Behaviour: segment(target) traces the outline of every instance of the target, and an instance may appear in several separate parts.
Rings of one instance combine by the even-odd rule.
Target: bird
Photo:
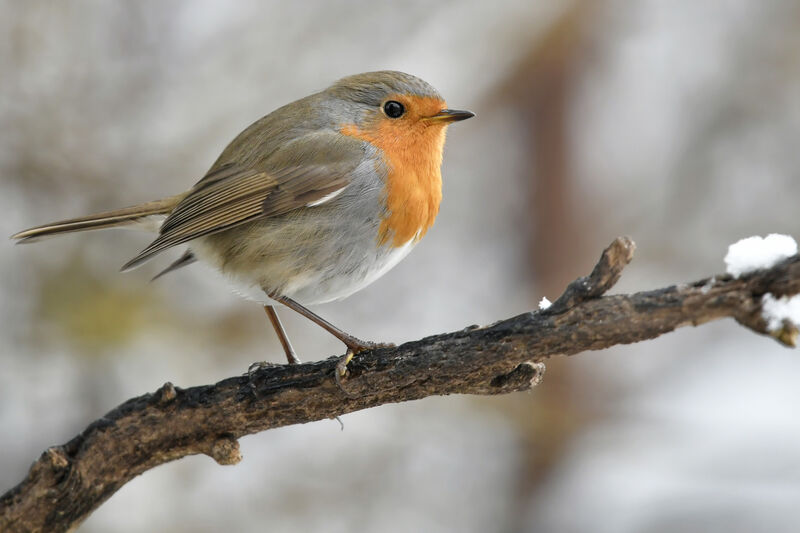
[[[404,72],[384,70],[343,77],[325,89],[280,107],[250,125],[230,142],[205,175],[186,192],[142,204],[37,226],[10,236],[18,243],[29,243],[51,235],[131,225],[158,231],[154,240],[120,269],[124,272],[137,267],[164,251],[185,244],[186,252],[155,277],[159,277],[200,260],[221,272],[241,295],[262,304],[290,364],[300,363],[275,309],[277,303],[305,316],[345,344],[344,368],[354,355],[386,344],[364,341],[344,331],[310,310],[308,306],[342,299],[368,286],[402,260],[433,226],[442,198],[441,168],[447,126],[474,116],[473,112],[450,109],[440,94],[428,82]]]

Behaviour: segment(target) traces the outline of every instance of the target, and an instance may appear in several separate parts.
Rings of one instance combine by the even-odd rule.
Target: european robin
[[[345,298],[379,278],[404,258],[435,222],[441,198],[441,167],[446,128],[450,123],[474,117],[472,112],[448,109],[444,99],[426,81],[402,72],[382,71],[347,76],[324,90],[281,107],[250,125],[226,147],[206,175],[186,193],[139,205],[34,227],[11,236],[21,243],[56,234],[129,225],[157,228],[158,237],[121,269],[129,271],[174,245],[188,244],[188,250],[158,276],[200,260],[220,270],[244,296],[263,304],[291,364],[299,362],[273,307],[276,301],[308,318],[341,340],[347,347],[347,362],[354,353],[377,346],[342,331],[304,306]]]

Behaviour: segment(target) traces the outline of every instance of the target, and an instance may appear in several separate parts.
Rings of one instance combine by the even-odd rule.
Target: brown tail
[[[31,228],[12,235],[11,239],[17,240],[18,244],[34,242],[44,237],[73,232],[122,226],[134,223],[150,216],[167,214],[173,210],[175,205],[186,195],[182,194],[138,205],[67,220],[60,221]]]

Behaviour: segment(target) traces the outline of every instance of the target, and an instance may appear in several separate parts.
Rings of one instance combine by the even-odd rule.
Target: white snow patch
[[[548,299],[547,297],[542,297],[542,298],[539,303],[538,306],[540,310],[545,310],[549,308],[552,304]]]
[[[703,294],[707,294],[713,287],[716,282],[716,278],[717,277],[713,276],[701,287],[701,293]]]
[[[800,326],[800,295],[795,295],[791,297],[785,296],[776,299],[771,293],[766,293],[762,298],[762,316],[768,324],[769,331],[775,331],[782,327],[783,320],[787,319],[796,325]]]
[[[729,246],[728,251],[724,259],[727,272],[737,278],[744,274],[760,269],[770,268],[778,262],[797,253],[797,244],[791,236],[776,234],[771,234],[764,238],[755,236],[743,239]]]

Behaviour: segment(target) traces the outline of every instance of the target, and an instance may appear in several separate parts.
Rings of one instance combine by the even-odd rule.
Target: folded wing
[[[296,209],[308,208],[350,185],[353,172],[363,156],[363,148],[349,144],[332,151],[318,135],[311,142],[294,144],[309,152],[308,158],[296,153],[278,153],[276,157],[289,163],[275,170],[263,170],[239,167],[234,163],[222,165],[199,181],[175,207],[161,226],[158,238],[122,267],[123,271],[133,269],[166,249],[203,236],[223,231],[257,219],[278,216]],[[311,160],[306,164],[296,163],[305,159]],[[322,149],[314,149],[322,141]]]

